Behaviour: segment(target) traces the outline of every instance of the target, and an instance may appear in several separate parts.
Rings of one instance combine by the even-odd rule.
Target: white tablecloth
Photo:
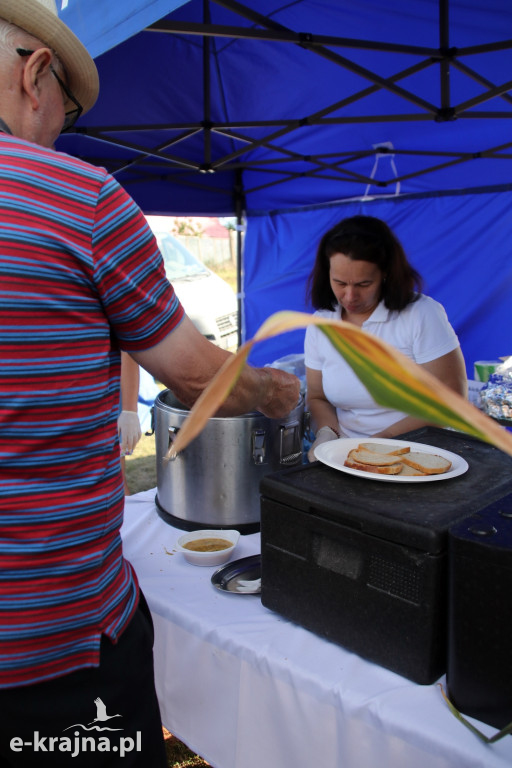
[[[450,714],[437,685],[419,686],[297,626],[262,606],[258,596],[231,594],[214,589],[210,579],[216,568],[191,566],[173,546],[183,532],[168,525],[156,513],[153,490],[127,498],[123,537],[125,554],[135,568],[155,622],[155,675],[164,726],[216,768],[312,768],[448,768],[495,768],[512,765],[512,739],[510,735],[491,746],[481,742]],[[232,560],[260,552],[259,533],[241,537]],[[494,728],[471,720],[485,735],[493,735]]]

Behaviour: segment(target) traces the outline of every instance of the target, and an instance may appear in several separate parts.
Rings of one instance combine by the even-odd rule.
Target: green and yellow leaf
[[[229,395],[244,367],[254,344],[277,335],[314,324],[319,326],[339,353],[348,363],[376,401],[382,406],[401,411],[439,425],[456,429],[492,444],[512,456],[512,435],[462,397],[455,393],[421,367],[385,342],[355,326],[340,320],[328,320],[302,312],[277,312],[264,322],[251,341],[244,344],[233,357],[229,358],[192,408],[166,458],[173,458],[195,438]]]
[[[488,737],[484,734],[462,715],[458,709],[452,703],[445,692],[442,684],[438,683],[443,697],[452,714],[479,739],[485,743],[492,744],[496,742],[505,736],[512,733],[512,723],[510,723],[499,731],[496,732],[492,737]]]

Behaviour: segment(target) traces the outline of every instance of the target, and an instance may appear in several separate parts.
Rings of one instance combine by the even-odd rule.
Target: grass
[[[168,762],[168,768],[202,768],[210,765],[203,760],[203,759],[188,749],[188,747],[177,739],[164,728],[163,730],[164,734],[165,744]]]
[[[129,490],[131,494],[151,489],[156,487],[156,467],[155,440],[154,436],[143,435],[131,457],[126,457],[126,475]],[[210,765],[165,729],[163,729],[168,763],[168,768],[205,768]]]
[[[156,476],[156,468],[155,439],[154,435],[148,436],[143,434],[132,455],[125,458],[126,470],[126,476],[129,490],[131,494],[155,488],[157,483]]]

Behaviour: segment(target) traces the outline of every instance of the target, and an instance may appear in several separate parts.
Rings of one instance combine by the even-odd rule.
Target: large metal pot
[[[173,461],[166,460],[165,455],[188,414],[188,409],[178,401],[170,390],[164,390],[156,398],[154,412],[157,471],[157,508],[161,517],[174,526],[188,530],[204,528],[235,528],[245,533],[259,530],[260,518],[260,503],[259,484],[263,476],[284,467],[301,463],[304,426],[304,401],[302,394],[295,409],[285,419],[269,419],[257,411],[234,417],[212,417],[199,436]]]

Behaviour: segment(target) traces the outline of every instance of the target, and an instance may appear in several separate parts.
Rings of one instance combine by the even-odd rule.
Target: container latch
[[[302,458],[302,443],[300,426],[298,422],[293,422],[285,425],[281,425],[279,430],[280,438],[280,463],[284,465],[294,465]]]
[[[265,442],[266,432],[263,430],[254,430],[252,433],[252,454],[253,460],[255,464],[263,464],[265,459],[266,451]]]

